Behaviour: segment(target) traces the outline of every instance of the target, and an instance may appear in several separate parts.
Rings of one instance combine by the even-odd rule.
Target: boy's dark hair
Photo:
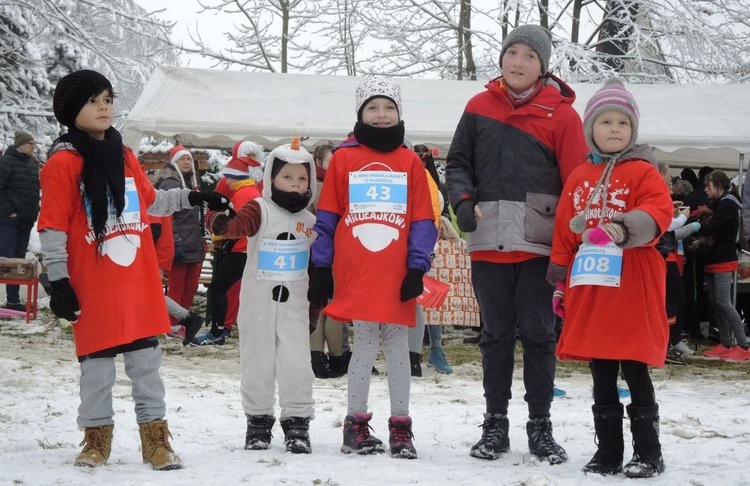
[[[73,127],[78,114],[90,97],[99,95],[107,90],[114,99],[115,94],[110,81],[100,73],[90,70],[81,70],[70,73],[62,78],[57,84],[53,96],[53,112],[59,123],[67,127]]]
[[[271,175],[271,181],[273,181],[283,167],[290,163],[277,157],[276,156],[272,162]],[[310,173],[311,169],[308,163],[302,164],[295,164],[304,166],[307,172],[308,178],[312,175]]]

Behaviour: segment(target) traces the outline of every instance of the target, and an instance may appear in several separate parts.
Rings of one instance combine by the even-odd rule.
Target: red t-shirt
[[[160,235],[155,244],[155,250],[157,254],[157,259],[160,270],[168,271],[171,270],[174,258],[174,239],[172,235],[172,216],[166,216],[162,217],[158,216],[148,215],[148,220],[151,225],[156,224],[160,224],[162,228]]]
[[[403,147],[386,153],[361,146],[341,148],[335,151],[326,175],[317,209],[341,215],[334,237],[334,256],[333,269],[335,285],[334,298],[323,311],[337,321],[359,320],[413,326],[415,322],[416,300],[412,299],[405,303],[400,301],[400,288],[407,271],[408,242],[411,222],[434,219],[430,194],[424,169],[416,153]],[[376,171],[406,173],[406,214],[383,212],[350,213],[350,194],[349,173],[360,171]]]
[[[620,287],[582,285],[566,288],[564,302],[566,316],[557,349],[560,359],[578,359],[587,360],[593,358],[640,361],[653,366],[663,366],[669,333],[665,306],[666,292],[666,261],[654,247],[659,236],[644,246],[623,250],[623,256]],[[607,222],[614,216],[635,210],[646,211],[654,220],[662,232],[668,228],[672,220],[673,209],[671,199],[656,168],[646,161],[628,161],[615,166],[608,188]],[[574,169],[563,190],[557,212],[550,260],[558,265],[571,267],[582,240],[580,235],[571,231],[569,224],[573,217],[582,212],[605,167],[588,163]],[[597,225],[602,206],[600,200],[591,205],[586,215],[588,229]],[[567,284],[570,285],[569,270]]]
[[[67,234],[68,269],[71,284],[76,293],[81,309],[79,319],[73,326],[77,355],[81,356],[168,332],[170,328],[152,235],[149,227],[146,209],[155,199],[155,192],[131,150],[125,148],[126,207],[121,215],[122,222],[108,221],[102,254],[97,251],[97,246],[79,187],[83,160],[76,152],[64,150],[53,154],[42,169],[40,176],[42,194],[38,230],[54,229]]]

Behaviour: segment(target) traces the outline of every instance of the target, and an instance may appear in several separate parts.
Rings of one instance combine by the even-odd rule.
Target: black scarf
[[[106,224],[111,206],[119,219],[124,208],[125,200],[124,156],[122,138],[120,133],[111,126],[105,133],[105,139],[100,141],[75,127],[71,127],[67,133],[58,138],[59,142],[71,144],[83,158],[83,165],[81,176],[83,195],[90,204],[90,213],[91,223],[99,249],[103,243]]]
[[[404,141],[405,131],[404,122],[400,121],[397,125],[390,127],[383,128],[371,126],[358,121],[355,125],[354,130],[354,135],[358,142],[377,151],[386,152],[390,152],[402,145]]]
[[[292,213],[297,213],[309,206],[311,195],[311,190],[309,189],[303,194],[295,192],[286,192],[278,189],[272,185],[271,190],[271,198],[274,203]]]

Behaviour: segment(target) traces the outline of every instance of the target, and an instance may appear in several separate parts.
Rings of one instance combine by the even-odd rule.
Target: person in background
[[[242,407],[247,417],[246,450],[264,450],[270,447],[275,416],[274,411],[276,383],[281,408],[280,421],[284,434],[286,451],[295,454],[312,453],[308,425],[314,414],[313,384],[314,376],[307,358],[309,354],[309,305],[307,301],[309,248],[314,236],[313,230],[314,216],[305,209],[314,197],[315,185],[311,185],[312,157],[296,137],[291,144],[281,145],[269,153],[265,165],[262,197],[251,199],[239,209],[235,219],[219,214],[213,215],[208,222],[214,234],[247,239],[247,260],[242,278],[239,315],[240,361]]]
[[[734,275],[738,268],[737,246],[740,238],[745,236],[740,234],[740,222],[742,206],[736,188],[725,173],[719,170],[714,170],[707,175],[705,181],[705,191],[711,201],[710,208],[714,215],[701,226],[700,234],[704,236],[712,236],[716,239],[705,261],[705,275],[709,301],[714,318],[719,329],[720,343],[703,353],[707,357],[736,361],[750,361],[750,347],[741,318],[732,302],[732,287]]]
[[[550,412],[553,396],[556,360],[555,319],[549,304],[554,290],[545,280],[552,240],[554,217],[563,185],[572,170],[583,163],[587,150],[580,119],[573,107],[575,92],[561,80],[548,72],[552,48],[551,35],[547,29],[536,25],[524,25],[515,28],[503,42],[500,60],[502,76],[488,82],[486,91],[475,96],[469,101],[459,122],[447,158],[446,186],[461,231],[468,233],[467,242],[471,260],[472,284],[479,305],[483,327],[479,345],[482,356],[484,394],[486,403],[482,437],[470,450],[471,457],[493,460],[510,450],[508,408],[513,377],[516,334],[523,345],[523,372],[528,412],[526,428],[530,453],[552,465],[567,461],[567,452],[554,439]]]
[[[229,211],[229,200],[216,193],[177,189],[169,191],[156,191],[140,167],[136,155],[123,144],[121,134],[112,127],[114,92],[110,81],[98,72],[80,69],[61,78],[54,91],[52,106],[55,118],[69,130],[52,143],[40,180],[42,195],[38,229],[52,289],[49,307],[57,317],[71,321],[76,352],[81,369],[78,426],[84,429],[83,449],[73,463],[77,466],[99,467],[106,464],[110,456],[114,424],[113,387],[116,381],[115,356],[122,354],[126,373],[131,380],[136,420],[139,426],[143,461],[158,470],[178,469],[183,464],[169,443],[170,434],[166,420],[165,388],[159,373],[162,357],[157,336],[170,330],[154,245],[146,213],[165,216],[182,209],[206,204],[215,211]]]
[[[416,299],[423,291],[422,277],[430,268],[430,254],[437,236],[425,172],[416,154],[405,146],[400,86],[386,79],[369,78],[359,84],[355,92],[357,121],[354,128],[354,137],[343,142],[335,152],[326,175],[317,209],[316,231],[318,236],[312,247],[313,268],[308,298],[312,306],[324,307],[325,314],[339,321],[352,321],[354,329],[354,349],[348,369],[348,407],[344,423],[342,452],[361,454],[383,453],[383,442],[370,434],[368,404],[371,373],[381,342],[386,359],[391,416],[388,421],[390,453],[393,458],[415,459],[417,454],[412,441],[412,420],[409,414],[410,380],[407,328],[415,325]]]
[[[148,219],[156,251],[160,274],[171,269],[174,252],[174,244],[172,234],[172,219],[168,216],[159,216],[149,215]],[[198,314],[182,307],[169,297],[165,295],[168,314],[178,320],[178,326],[173,326],[172,331],[166,336],[180,338],[184,346],[190,343],[203,325],[203,317]]]
[[[310,335],[311,361],[314,374],[318,378],[324,379],[341,377],[347,373],[348,363],[351,353],[344,353],[344,339],[348,340],[348,328],[345,323],[337,321],[323,313],[320,313],[315,331]],[[323,144],[316,147],[313,153],[316,175],[316,195],[309,208],[313,214],[316,214],[317,205],[334,148],[333,144]],[[324,352],[327,344],[328,354]]]
[[[682,179],[678,179],[672,186],[672,194],[674,199],[680,201],[684,203],[684,199],[693,191],[693,186],[689,181]]]
[[[229,307],[231,289],[240,286],[247,259],[247,249],[248,241],[246,237],[235,239],[225,239],[220,236],[215,236],[215,247],[221,248],[220,261],[214,269],[207,303],[211,322],[211,329],[194,339],[191,344],[195,346],[223,345],[231,333],[225,326]],[[234,207],[241,208],[249,201],[261,197],[262,173],[259,169],[263,168],[264,152],[263,147],[253,142],[245,141],[238,146],[237,155],[224,167],[222,180],[226,180],[229,196]]]
[[[421,368],[423,336],[426,327],[429,339],[428,365],[435,368],[437,372],[444,374],[450,374],[454,371],[447,361],[442,345],[442,325],[428,325],[423,307],[417,304],[416,326],[409,329],[409,347],[412,376],[422,376]],[[442,221],[443,213],[446,208],[446,200],[442,194],[443,190],[431,151],[426,145],[420,144],[414,146],[415,151],[421,160],[426,172],[436,223],[439,229],[451,227],[450,220],[447,224]],[[439,230],[440,237],[445,233]]]
[[[575,169],[566,182],[558,208],[548,277],[557,289],[552,305],[564,322],[557,350],[559,359],[589,361],[592,373],[594,392],[593,419],[599,449],[582,471],[608,476],[623,472],[629,478],[651,477],[661,474],[665,469],[659,437],[659,409],[648,367],[663,367],[668,341],[668,328],[665,310],[666,292],[666,263],[654,245],[672,221],[673,205],[666,187],[656,168],[653,153],[647,145],[637,145],[639,113],[636,101],[618,78],[612,78],[588,100],[584,114],[584,129],[590,153],[585,164]],[[617,377],[621,368],[631,394],[631,402],[627,408],[633,440],[633,457],[624,467],[623,408],[617,389]]]
[[[684,316],[684,329],[689,333],[692,340],[697,343],[703,340],[704,336],[701,331],[701,321],[710,321],[710,307],[707,294],[704,289],[705,273],[705,257],[693,252],[686,248],[685,255],[685,266],[683,274],[684,293],[685,297]],[[682,176],[692,184],[693,190],[682,199],[684,205],[688,206],[692,214],[700,206],[708,206],[710,202],[705,190],[705,178],[713,169],[705,165],[699,171],[697,178],[691,169],[682,170]]]
[[[172,266],[168,273],[169,281],[167,295],[183,308],[188,309],[192,307],[194,295],[197,291],[202,267],[207,247],[203,237],[203,230],[201,224],[201,207],[192,207],[175,212],[172,216],[173,220],[174,256]],[[180,145],[170,149],[170,162],[157,172],[156,188],[160,190],[167,190],[179,188],[195,190],[199,188],[195,173],[193,157],[186,148]],[[178,320],[170,315],[171,326],[179,325]]]
[[[25,258],[29,243],[31,231],[39,213],[40,190],[38,165],[31,157],[37,148],[33,135],[23,131],[16,131],[13,144],[0,158],[0,257],[15,258]],[[17,311],[26,311],[26,305],[20,302],[19,286],[7,284],[6,289],[7,302],[3,307]]]
[[[669,363],[684,363],[684,357],[694,354],[694,350],[689,347],[686,340],[682,340],[681,335],[684,316],[684,285],[682,281],[682,267],[678,261],[683,257],[678,253],[680,240],[700,229],[700,223],[696,222],[690,224],[687,228],[683,229],[690,214],[689,208],[683,206],[681,200],[676,200],[674,210],[673,218],[667,230],[660,238],[656,248],[666,261],[666,298],[665,305],[669,327],[669,338],[666,358]],[[669,164],[665,162],[658,162],[657,166],[660,174],[670,194],[673,186]],[[676,234],[680,229],[680,237]]]

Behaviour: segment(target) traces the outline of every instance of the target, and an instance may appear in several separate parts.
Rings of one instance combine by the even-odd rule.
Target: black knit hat
[[[59,123],[68,127],[73,127],[80,111],[90,97],[97,96],[106,90],[113,94],[113,89],[109,80],[100,73],[90,70],[80,70],[68,74],[58,82],[53,95],[53,112]]]

